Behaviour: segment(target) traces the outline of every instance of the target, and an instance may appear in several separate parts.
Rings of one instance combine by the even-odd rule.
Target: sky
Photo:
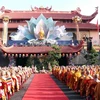
[[[6,9],[17,10],[31,10],[31,6],[33,7],[37,6],[35,7],[42,7],[40,6],[47,7],[51,7],[52,5],[52,10],[59,11],[67,11],[76,10],[77,7],[80,7],[81,11],[81,14],[86,15],[90,15],[95,11],[95,7],[99,7],[98,10],[99,10],[98,12],[98,16],[97,14],[96,18],[91,22],[94,23],[96,24],[98,19],[98,21],[99,25],[100,23],[100,0],[0,0],[0,7],[5,6]]]

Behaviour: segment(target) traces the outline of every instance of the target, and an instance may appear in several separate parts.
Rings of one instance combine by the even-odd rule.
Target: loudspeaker
[[[88,42],[87,43],[87,50],[89,53],[92,49],[92,42],[90,41]]]

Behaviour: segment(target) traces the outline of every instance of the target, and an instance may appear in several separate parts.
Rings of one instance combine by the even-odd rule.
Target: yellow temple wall
[[[90,34],[92,38],[93,36],[92,43],[94,45],[100,45],[99,41],[100,43],[99,38],[99,33],[96,31],[90,31]]]
[[[93,45],[100,45],[99,35],[97,31],[80,31],[81,37],[80,35],[81,40],[84,36],[90,37],[93,37],[92,41]],[[3,32],[1,30],[0,32],[0,38],[2,38],[2,36]],[[12,31],[9,31],[8,34],[9,36]],[[74,33],[75,33],[75,32],[74,31]]]
[[[94,30],[90,31],[80,31],[81,36],[81,40],[84,36],[88,37],[92,37],[92,44],[95,45],[100,45],[99,37],[99,33],[96,31],[92,31]]]

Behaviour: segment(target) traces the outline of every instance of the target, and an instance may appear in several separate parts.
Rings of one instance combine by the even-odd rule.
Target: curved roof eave
[[[98,13],[98,7],[96,7],[96,9],[94,13],[89,16],[83,15],[79,13],[78,14],[82,19],[83,20],[88,20],[89,22],[95,18]]]
[[[2,43],[0,44],[1,48],[0,46],[1,50],[5,53],[12,54],[28,54],[41,53],[47,53],[53,49],[49,46],[30,46],[32,47],[25,46],[21,47],[15,46],[5,47]],[[84,42],[82,41],[81,40],[80,44],[79,44],[76,46],[60,46],[61,50],[61,53],[75,53],[81,51],[81,50],[83,47]]]

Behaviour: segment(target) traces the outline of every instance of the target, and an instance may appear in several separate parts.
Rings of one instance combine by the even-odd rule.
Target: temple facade
[[[99,36],[100,26],[97,26],[97,24],[94,24],[90,22],[95,18],[98,13],[98,8],[95,9],[95,12],[89,16],[85,15],[82,15],[81,12],[80,8],[77,9],[72,11],[53,11],[51,6],[49,9],[49,7],[43,8],[45,7],[31,7],[31,10],[20,11],[16,10],[5,9],[4,5],[0,10],[1,11],[0,24],[0,36],[1,40],[0,43],[1,49],[3,52],[5,56],[16,56],[16,57],[20,55],[28,57],[27,56],[39,54],[46,54],[53,49],[49,46],[47,45],[43,45],[45,44],[49,41],[52,45],[53,42],[54,44],[56,39],[57,42],[59,46],[60,44],[61,52],[62,54],[66,54],[70,56],[70,54],[77,54],[82,50],[83,46],[83,38],[92,38],[92,41],[93,45],[99,45]],[[32,41],[32,46],[16,46],[15,44],[11,44],[9,47],[8,43],[11,43],[12,39],[13,41],[13,42],[17,40],[17,38],[19,39],[17,42],[22,39],[22,40],[27,38],[29,41],[30,44],[32,38],[34,42],[35,40],[34,45]],[[77,41],[76,40],[79,41],[77,45],[77,42],[73,45],[73,41]],[[13,37],[18,33],[19,35],[19,37]],[[19,34],[20,33],[22,32],[22,34],[25,30],[24,35]],[[72,40],[71,43],[66,39]],[[28,35],[28,31],[29,33],[31,35]],[[30,33],[32,33],[33,31],[34,35]],[[33,29],[30,27],[34,27]],[[39,45],[35,45],[38,44],[39,41]],[[50,40],[54,39],[53,41]],[[42,17],[42,21],[41,19]],[[55,33],[56,31],[56,35]]]
[[[37,18],[42,14],[47,18],[48,18],[52,17],[54,21],[58,22],[55,24],[60,26],[64,25],[66,27],[66,31],[71,32],[72,32],[74,36],[72,37],[78,39],[81,40],[84,36],[89,37],[93,37],[92,42],[94,43],[92,44],[98,45],[99,43],[99,35],[97,29],[97,25],[95,24],[90,23],[96,16],[98,13],[98,8],[96,8],[95,12],[89,16],[85,15],[83,15],[81,14],[81,10],[78,8],[77,10],[69,11],[53,11],[51,7],[50,8],[46,7],[47,8],[42,7],[38,8],[39,7],[31,7],[31,10],[21,11],[17,11],[17,10],[15,11],[7,9],[6,10],[4,6],[2,7],[1,8],[0,26],[0,38],[4,39],[3,38],[4,30],[3,19],[6,15],[7,16],[9,17],[8,30],[8,38],[11,33],[12,32],[17,31],[18,25],[26,26],[25,25],[27,24],[26,21],[31,19],[32,17]],[[79,20],[78,18],[75,22],[75,17],[77,17],[81,18],[81,19],[80,23],[78,20]],[[99,30],[100,32],[100,27]],[[79,33],[78,32],[76,31],[79,31]],[[78,28],[77,26],[78,24]],[[79,35],[80,36],[77,35],[79,34]],[[79,37],[77,38],[77,37],[77,36]]]

